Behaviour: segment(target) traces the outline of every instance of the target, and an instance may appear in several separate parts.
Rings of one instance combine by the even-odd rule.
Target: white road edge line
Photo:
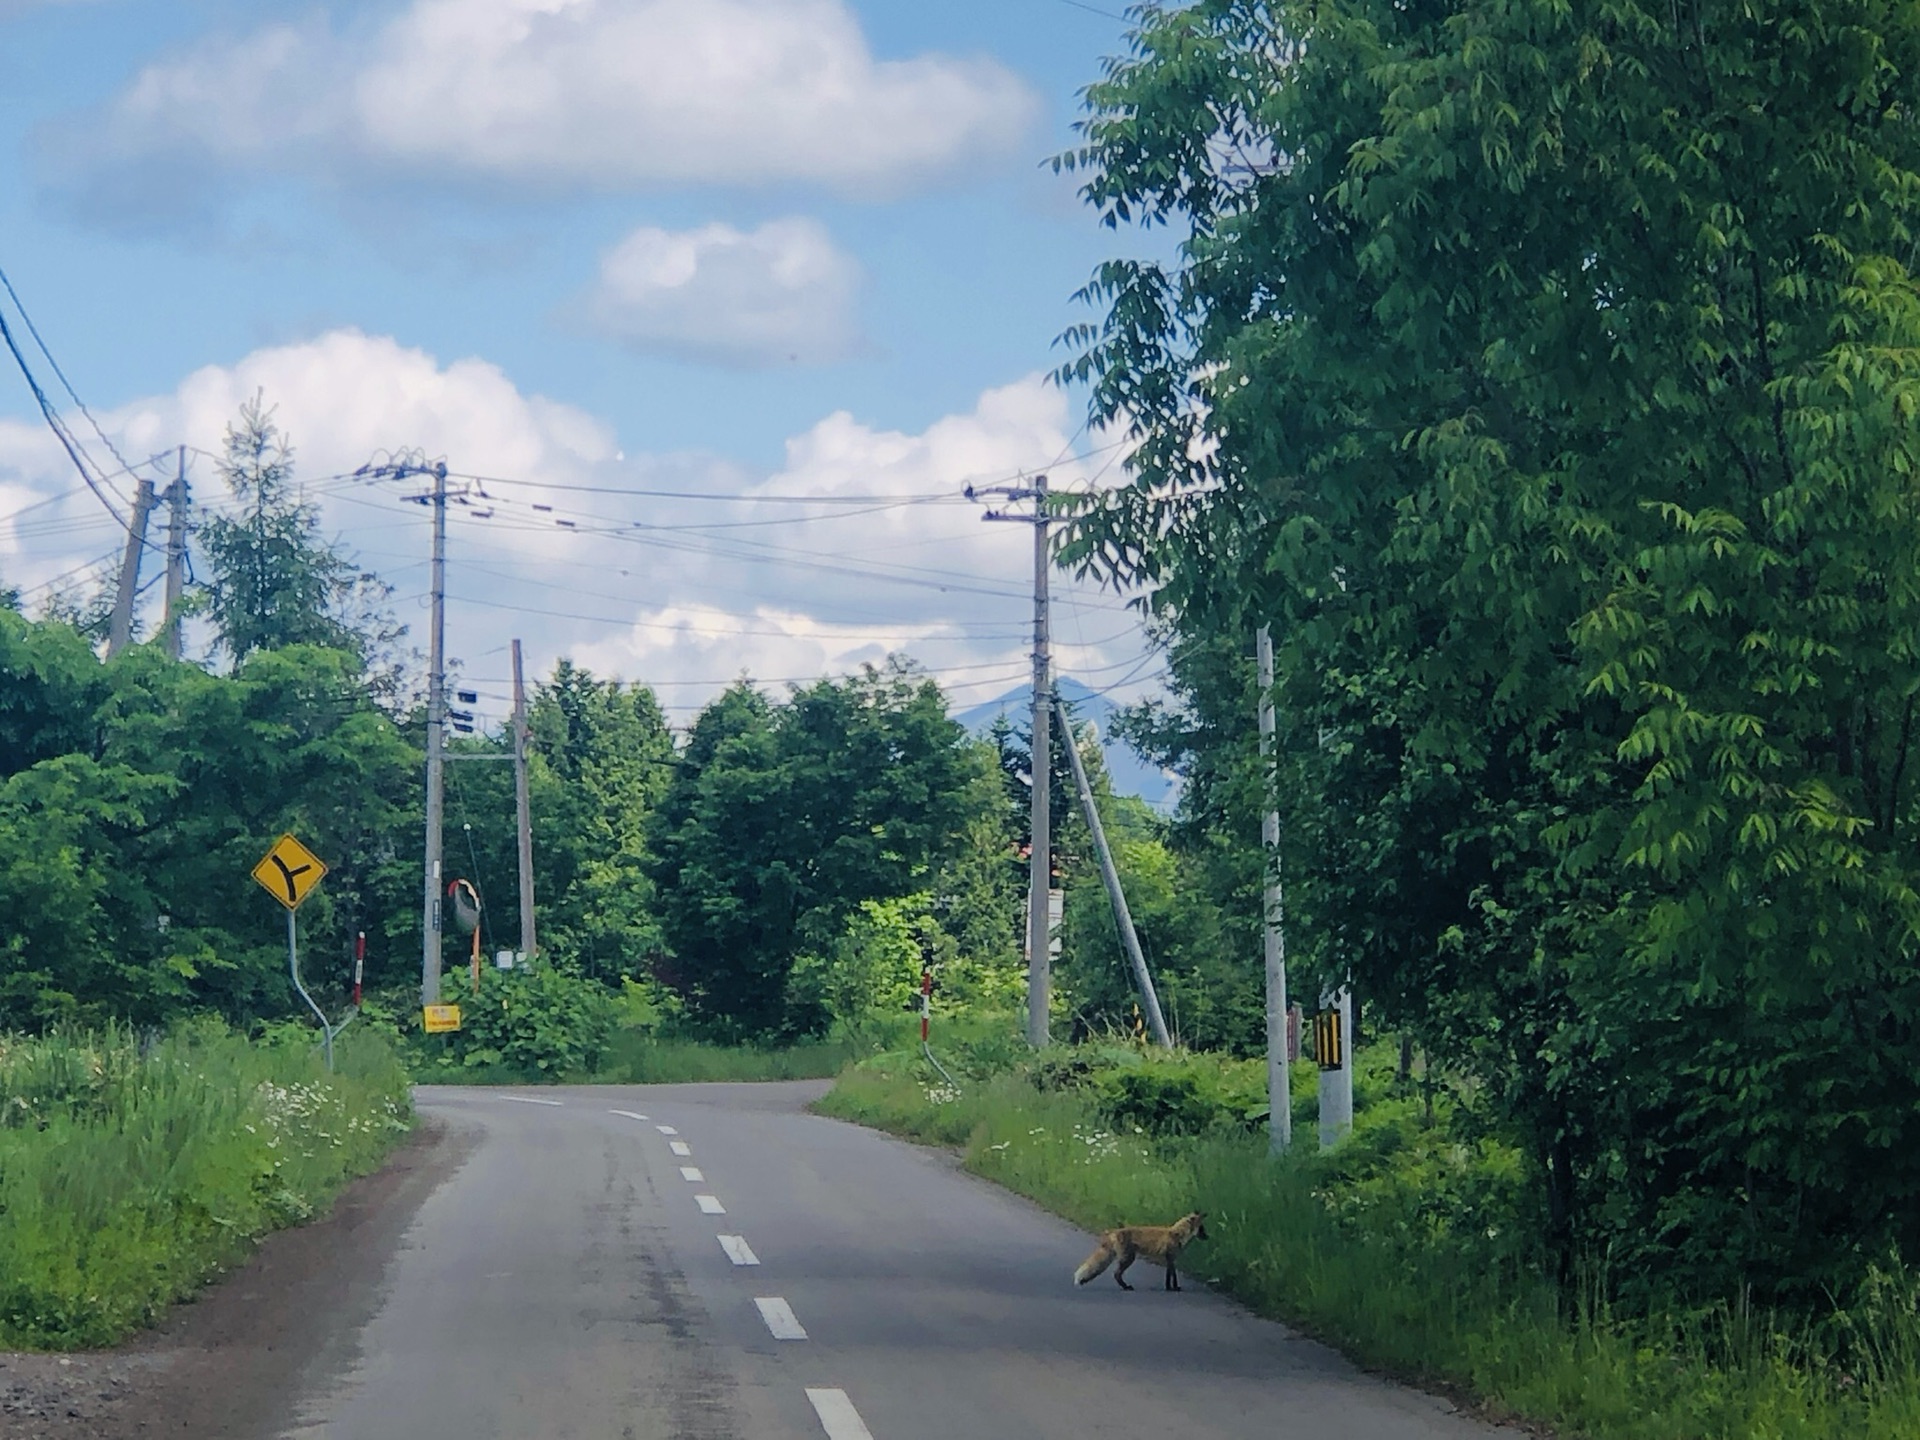
[[[699,1168],[691,1166],[681,1166],[680,1172],[684,1180],[690,1183],[704,1183],[704,1176]]]
[[[504,1101],[554,1107],[562,1107],[565,1103],[561,1101],[510,1095],[502,1095],[494,1098]]]
[[[843,1389],[807,1388],[806,1394],[816,1413],[829,1440],[873,1440],[873,1436],[857,1412]]]
[[[643,1114],[626,1110],[614,1109],[607,1112],[613,1115],[638,1121],[646,1121],[650,1118]]]
[[[729,1258],[735,1266],[759,1265],[758,1258],[742,1236],[721,1234],[716,1237]]]
[[[727,1213],[717,1197],[711,1194],[698,1194],[694,1197],[701,1211],[706,1214],[713,1215],[721,1215]]]
[[[784,1341],[808,1339],[807,1332],[797,1319],[788,1302],[781,1297],[757,1297],[754,1302],[773,1339]]]
[[[683,1141],[675,1140],[670,1143],[671,1152],[678,1157],[690,1157],[692,1153],[690,1147]]]
[[[662,1135],[669,1136],[674,1136],[679,1133],[674,1126],[661,1124],[655,1127]]]

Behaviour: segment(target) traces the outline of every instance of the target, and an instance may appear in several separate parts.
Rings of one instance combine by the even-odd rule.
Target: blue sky
[[[770,680],[810,675],[906,648],[973,704],[1015,681],[1023,663],[1028,547],[1015,527],[981,525],[959,488],[1047,467],[1058,484],[1112,483],[1114,449],[1080,432],[1081,401],[1044,384],[1056,334],[1083,315],[1069,298],[1099,260],[1142,241],[1103,230],[1043,160],[1071,143],[1078,93],[1121,42],[1123,22],[1067,0],[346,0],[316,5],[253,0],[0,0],[0,260],[75,386],[130,461],[179,444],[212,450],[238,401],[262,387],[291,433],[329,525],[389,579],[418,634],[425,526],[396,490],[330,480],[380,448],[421,447],[461,472],[513,480],[453,527],[451,650],[491,685],[505,636],[523,634],[540,669],[566,651],[601,670],[658,683],[682,713],[744,667]],[[112,549],[117,522],[84,492],[0,522],[0,575],[30,591]],[[1132,694],[1158,669],[1116,597],[1062,581],[1063,665]],[[0,518],[77,486],[15,373],[0,379]],[[196,456],[195,498],[220,501],[208,460]],[[640,538],[635,524],[692,527]]]

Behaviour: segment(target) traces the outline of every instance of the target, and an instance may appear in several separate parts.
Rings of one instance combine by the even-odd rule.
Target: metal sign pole
[[[290,907],[287,912],[287,920],[290,974],[296,991],[319,1019],[323,1032],[327,1070],[331,1073],[334,1067],[332,1041],[334,1032],[324,1013],[305,988],[300,979],[297,955],[297,911]]]

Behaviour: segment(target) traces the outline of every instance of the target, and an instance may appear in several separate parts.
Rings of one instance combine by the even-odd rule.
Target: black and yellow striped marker
[[[1317,1013],[1314,1021],[1315,1055],[1318,1066],[1322,1071],[1333,1071],[1342,1068],[1343,1037],[1341,1025],[1341,1012],[1337,1009],[1327,1009]]]

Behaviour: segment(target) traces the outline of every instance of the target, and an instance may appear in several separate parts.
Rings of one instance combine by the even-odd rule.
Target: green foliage
[[[743,682],[721,695],[698,716],[651,833],[662,932],[670,953],[658,973],[684,1000],[689,1021],[710,1037],[738,1040],[818,1032],[825,1013],[790,1014],[786,1007],[789,976],[799,955],[825,953],[862,901],[900,897],[924,889],[960,845],[969,786],[981,761],[949,717],[940,690],[903,662],[800,689],[777,708]]]
[[[930,932],[934,953],[936,1009],[948,1013],[970,1010],[993,1013],[1011,1009],[1025,991],[1024,925],[1026,870],[1019,852],[1026,812],[1011,804],[990,747],[983,742],[970,745],[971,773],[959,798],[962,815],[954,847],[933,879],[931,907],[937,924]]]
[[[458,1070],[500,1071],[511,1075],[558,1080],[584,1077],[596,1070],[607,1056],[616,1024],[616,1002],[606,988],[567,967],[544,962],[503,971],[484,965],[477,995],[455,980],[444,993],[461,1007],[461,1030],[443,1035],[418,1035],[416,1071],[424,1078],[458,1078]],[[420,1026],[420,1012],[410,1010],[409,1029]]]
[[[1820,1309],[1888,1252],[1920,1254],[1920,895],[1911,740],[1920,676],[1920,511],[1914,505],[1920,292],[1909,273],[1920,193],[1920,23],[1909,8],[1868,0],[1675,9],[1620,3],[1202,1],[1142,11],[1131,49],[1089,90],[1083,149],[1067,159],[1108,224],[1169,223],[1184,237],[1176,262],[1112,261],[1086,291],[1101,311],[1066,372],[1094,386],[1093,419],[1131,427],[1133,482],[1087,502],[1067,542],[1077,564],[1147,584],[1170,635],[1183,706],[1137,720],[1170,750],[1207,757],[1187,822],[1250,849],[1261,795],[1247,659],[1256,625],[1273,627],[1281,862],[1299,988],[1352,975],[1369,1009],[1475,1080],[1479,1104],[1526,1149],[1561,1276],[1606,1253],[1618,1297],[1655,1310],[1676,1290],[1703,1304],[1741,1290]]]
[[[214,1023],[203,1022],[146,1046],[124,1032],[61,1032],[42,1039],[0,1038],[0,1345],[63,1348],[108,1345],[187,1295],[267,1230],[301,1221],[323,1209],[343,1182],[374,1169],[410,1123],[407,1078],[381,1040],[349,1029],[338,1046],[339,1073],[322,1070],[311,1031],[253,1045]]]
[[[1195,861],[1173,850],[1162,823],[1136,798],[1100,793],[1098,801],[1128,906],[1164,1015],[1177,1043],[1245,1055],[1265,1052],[1264,973],[1258,961],[1257,900],[1235,894],[1222,897],[1194,873]],[[1141,1025],[1135,983],[1084,824],[1075,824],[1062,839],[1068,854],[1059,972],[1071,1005],[1075,1034],[1129,1033]]]
[[[674,770],[674,746],[655,694],[644,686],[602,680],[562,657],[550,678],[535,689],[529,708],[529,785],[539,945],[609,987],[650,970],[662,951],[654,889],[646,871],[648,825]],[[518,944],[519,878],[512,766],[503,762],[448,765],[447,862],[450,872],[473,881],[483,900],[486,950]],[[457,741],[459,751],[510,756],[510,739]]]
[[[616,1032],[593,1079],[598,1084],[657,1084],[703,1082],[749,1082],[831,1078],[866,1047],[842,1035],[777,1047],[722,1046],[682,1039],[660,1038],[629,1029]]]
[[[349,653],[299,646],[256,653],[225,679],[140,646],[103,665],[68,628],[0,611],[0,874],[0,1025],[27,1028],[116,1017],[151,1025],[192,1010],[216,1010],[236,1020],[292,1011],[282,914],[248,874],[281,830],[295,829],[333,868],[300,917],[307,973],[330,1000],[341,992],[350,935],[378,914],[407,913],[412,879],[392,866],[394,845],[416,827],[415,764],[402,734],[366,692],[360,663]]]
[[[928,910],[927,895],[861,901],[823,956],[804,954],[796,958],[788,977],[788,1013],[823,1010],[830,1020],[858,1038],[876,1014],[899,1014],[912,1006],[919,991],[923,966],[932,960],[934,923]]]
[[[257,396],[242,406],[238,424],[229,426],[218,468],[236,503],[236,515],[213,514],[199,524],[199,538],[208,560],[209,575],[201,590],[200,605],[214,625],[220,645],[237,668],[257,651],[301,645],[347,651],[371,671],[386,662],[389,693],[399,678],[388,651],[405,631],[380,610],[391,590],[320,536],[318,510],[294,489],[291,446],[274,423],[271,409]]]

